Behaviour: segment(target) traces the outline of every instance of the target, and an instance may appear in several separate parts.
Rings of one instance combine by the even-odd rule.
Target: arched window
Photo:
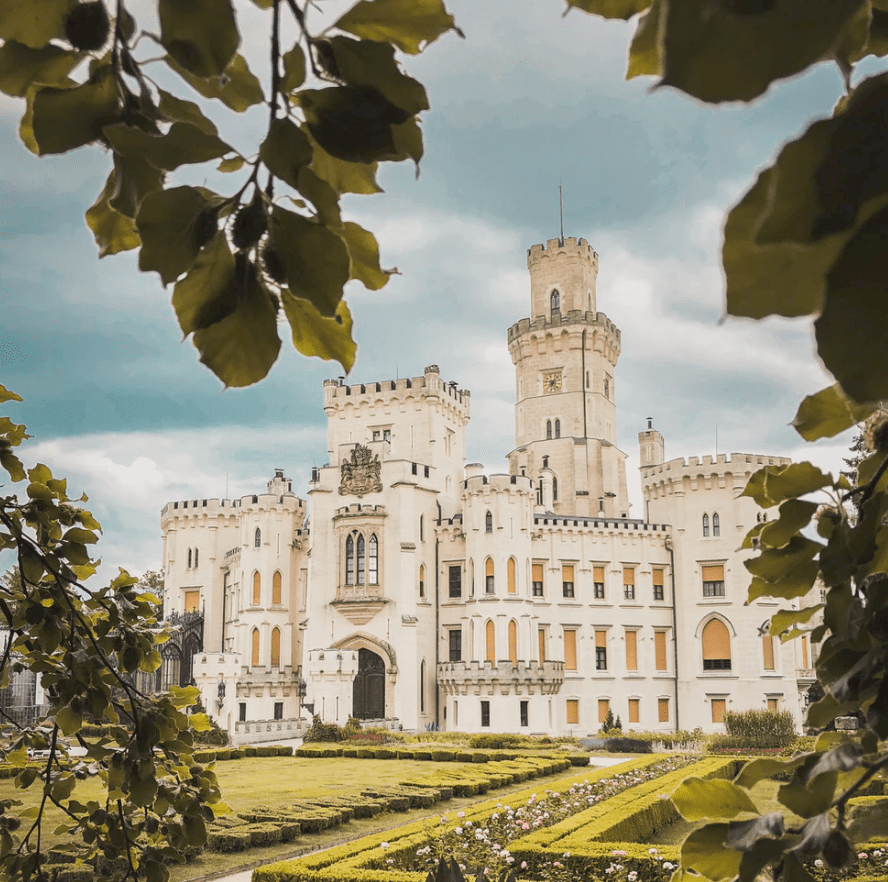
[[[558,485],[557,478],[553,476],[553,501],[558,501]]]
[[[604,380],[603,393],[605,398],[609,400],[610,389],[609,382],[608,378]]]
[[[261,578],[259,572],[255,571],[253,575],[253,582],[252,605],[258,605],[261,603]]]
[[[369,543],[368,568],[368,584],[375,585],[379,584],[378,573],[378,540],[374,533],[370,538]]]
[[[358,534],[357,543],[357,585],[365,585],[365,541],[363,535]]]
[[[279,628],[275,627],[272,631],[271,636],[271,667],[280,667],[281,632]]]
[[[199,549],[195,548],[194,551],[194,567],[197,568],[199,564]]]
[[[586,384],[585,384],[587,389],[590,388],[590,372],[586,370]]]
[[[552,424],[551,420],[547,420],[546,425],[546,438],[547,440],[552,438]]]
[[[275,571],[273,576],[272,597],[272,604],[278,605],[282,604],[282,577],[280,571]]]
[[[485,631],[485,656],[486,660],[494,663],[496,662],[495,639],[495,626],[493,620],[488,620]]]
[[[485,566],[485,594],[494,594],[494,565],[491,558],[487,558]]]
[[[188,549],[187,562],[188,560],[187,567],[189,570],[192,566],[192,555],[193,553],[191,548]]]
[[[353,534],[349,534],[346,539],[346,567],[345,569],[346,577],[345,581],[346,585],[354,585],[355,550]]]
[[[257,527],[255,531],[254,538],[254,548],[261,548],[261,530]]]
[[[554,436],[556,439],[561,437],[560,432],[560,419],[556,419],[554,425]]]
[[[517,624],[514,620],[510,620],[508,626],[508,637],[509,659],[513,665],[517,665],[518,658],[517,641]]]
[[[703,665],[704,670],[731,670],[731,656],[730,635],[727,627],[720,619],[712,619],[704,628],[702,634],[702,643]]]
[[[560,311],[560,292],[556,289],[552,291],[550,298],[550,306],[552,313]]]
[[[425,686],[426,664],[425,660],[423,659],[420,666],[420,710],[421,714],[425,712]]]
[[[702,518],[702,528],[704,538],[709,536],[710,523],[708,514],[704,514]]]
[[[493,533],[493,519],[492,514],[489,510],[485,516],[485,533]]]
[[[420,541],[424,541],[424,516],[420,514],[419,525],[419,535]]]
[[[715,537],[720,536],[720,522],[718,513],[713,513],[712,520],[712,535]]]
[[[258,666],[260,662],[260,636],[258,628],[254,628],[251,635],[251,662],[252,666]]]
[[[516,562],[514,558],[509,558],[507,565],[507,574],[508,594],[517,594],[516,573]]]
[[[419,593],[420,599],[424,599],[425,595],[425,568],[424,564],[421,564],[419,570]]]

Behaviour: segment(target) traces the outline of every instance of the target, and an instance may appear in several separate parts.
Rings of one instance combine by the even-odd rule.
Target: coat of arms
[[[381,466],[378,456],[371,451],[367,446],[356,445],[351,454],[351,459],[344,461],[341,465],[341,482],[339,490],[340,495],[352,494],[360,497],[366,493],[382,491],[382,484],[380,480]]]

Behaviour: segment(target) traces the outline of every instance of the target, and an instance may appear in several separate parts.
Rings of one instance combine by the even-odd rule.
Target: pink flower
[[[626,856],[627,852],[623,850],[614,850],[610,853],[614,856]]]
[[[465,813],[464,811],[461,811],[457,812],[457,817],[459,818],[463,818],[465,817]]]
[[[857,854],[858,859],[864,859],[868,856],[866,852],[861,852]]]
[[[527,863],[526,861],[522,861],[521,865],[521,869],[526,869],[527,865]]]

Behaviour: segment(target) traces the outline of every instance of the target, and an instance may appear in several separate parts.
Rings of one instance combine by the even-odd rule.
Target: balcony
[[[799,684],[804,685],[810,685],[814,683],[816,679],[816,673],[814,669],[804,668],[806,669],[797,669],[796,674],[796,678]]]
[[[372,585],[363,584],[359,585],[342,585],[338,586],[335,600],[331,601],[331,606],[354,625],[362,625],[368,623],[390,600],[382,595],[381,588],[378,584]]]
[[[442,662],[438,664],[437,675],[438,684],[446,694],[455,695],[494,695],[532,695],[536,694],[553,695],[558,693],[564,680],[564,661],[521,661],[501,660],[495,663],[488,661],[473,661],[469,662],[455,661]]]

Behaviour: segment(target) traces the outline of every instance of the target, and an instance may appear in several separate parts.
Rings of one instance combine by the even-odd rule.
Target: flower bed
[[[258,868],[254,872],[254,882],[419,882],[436,859],[436,843],[440,843],[441,854],[471,828],[473,841],[478,841],[473,831],[486,829],[490,852],[497,851],[503,866],[509,865],[509,854],[503,855],[503,847],[494,850],[490,841],[490,823],[517,825],[515,834],[524,836],[531,831],[536,818],[523,813],[519,822],[515,817],[519,807],[531,804],[533,812],[545,804],[540,813],[541,823],[561,819],[570,811],[581,811],[589,807],[588,799],[598,802],[621,790],[638,785],[658,774],[650,768],[659,766],[665,761],[661,758],[649,756],[606,769],[591,770],[580,785],[575,775],[562,778],[550,785],[550,793],[541,799],[531,787],[509,796],[509,805],[517,808],[507,810],[500,801],[489,800],[456,815],[443,815],[439,823],[431,826],[428,821],[405,825],[397,830],[365,837],[352,843],[293,860]],[[568,798],[573,785],[584,788],[582,799],[576,791]],[[432,846],[428,853],[416,855],[428,846]],[[682,760],[665,760],[676,765]],[[548,810],[549,818],[541,818]],[[559,797],[549,800],[557,792]],[[528,830],[522,828],[526,821]]]

